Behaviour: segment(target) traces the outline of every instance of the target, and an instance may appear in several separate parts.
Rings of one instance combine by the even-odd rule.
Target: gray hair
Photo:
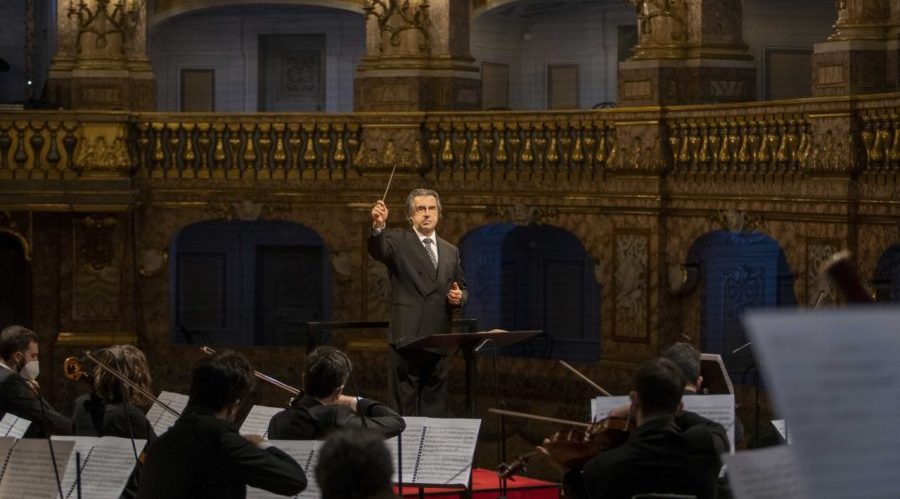
[[[406,201],[407,215],[408,219],[413,216],[414,209],[413,205],[415,197],[422,196],[432,196],[436,199],[438,212],[439,216],[442,215],[442,206],[440,198],[437,192],[432,189],[418,188],[411,191],[408,196]]]

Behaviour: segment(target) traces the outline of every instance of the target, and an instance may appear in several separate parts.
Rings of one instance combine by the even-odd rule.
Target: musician
[[[250,364],[242,355],[232,352],[223,352],[212,356],[193,371],[188,405],[174,426],[149,447],[144,465],[139,494],[139,498],[245,498],[248,485],[282,495],[296,495],[307,487],[307,479],[304,471],[295,460],[257,435],[240,436],[235,418],[242,403],[252,391],[254,381]]]
[[[59,413],[45,400],[41,397],[37,379],[39,372],[39,352],[37,335],[32,331],[20,325],[13,325],[4,329],[0,335],[0,414],[8,412],[32,422],[24,437],[44,437],[48,434],[67,435],[71,433],[71,419]]]
[[[386,437],[393,437],[405,429],[405,422],[396,411],[374,400],[349,396],[343,392],[351,373],[352,363],[344,352],[329,346],[320,346],[307,356],[303,378],[304,396],[294,400],[289,408],[277,414],[271,419],[268,430],[268,437],[277,440],[311,440],[322,439],[334,430],[342,428],[367,428],[375,431]]]
[[[348,429],[332,433],[320,448],[318,461],[315,470],[315,477],[321,492],[321,499],[383,499],[394,498],[391,481],[393,469],[391,456],[380,434],[368,430]]]
[[[96,364],[92,370],[92,392],[76,399],[73,417],[73,431],[75,435],[100,437],[105,436],[147,440],[148,444],[152,444],[157,437],[142,408],[149,406],[150,402],[134,388],[123,383],[109,371]],[[124,376],[130,381],[148,393],[152,393],[150,371],[145,355],[137,348],[131,345],[115,345],[94,352],[94,357]],[[131,475],[121,497],[125,499],[137,498],[142,466],[138,463]]]
[[[697,394],[701,387],[703,380],[701,373],[701,352],[688,343],[683,342],[679,342],[674,344],[664,351],[662,356],[668,359],[678,366],[685,379],[684,394]]]
[[[624,444],[600,453],[586,463],[581,473],[575,471],[567,473],[565,479],[567,489],[579,497],[614,499],[628,499],[637,494],[648,493],[670,493],[694,495],[699,499],[715,498],[715,482],[721,466],[719,455],[729,450],[727,434],[722,426],[696,414],[681,410],[684,379],[678,367],[668,359],[658,358],[641,363],[634,379],[634,388],[630,395],[631,403],[612,411],[610,416],[633,417],[636,427]]]
[[[75,435],[88,436],[114,436],[128,438],[146,439],[152,442],[156,439],[155,433],[141,408],[147,408],[151,403],[134,388],[123,383],[111,373],[98,364],[92,369],[93,391],[76,399],[73,417],[73,429]],[[94,352],[94,356],[100,361],[116,370],[136,385],[148,393],[152,393],[150,371],[145,355],[137,348],[131,345],[115,345]]]
[[[674,344],[663,352],[663,357],[668,359],[678,366],[685,378],[684,395],[697,395],[702,389],[703,378],[701,374],[701,352],[688,343],[683,342],[679,342]],[[744,431],[743,424],[737,416],[737,409],[735,409],[735,417],[734,421],[735,429],[735,442],[741,441]]]
[[[457,248],[438,236],[435,230],[442,214],[441,202],[437,192],[429,189],[416,189],[409,193],[406,203],[406,215],[411,225],[411,229],[385,230],[389,211],[384,201],[377,201],[371,212],[373,225],[368,244],[369,255],[386,265],[391,283],[390,353],[392,374],[390,381],[395,405],[404,415],[444,416],[447,399],[448,360],[443,353],[422,350],[408,351],[398,349],[403,344],[421,337],[450,331],[453,312],[465,305],[468,295]]]

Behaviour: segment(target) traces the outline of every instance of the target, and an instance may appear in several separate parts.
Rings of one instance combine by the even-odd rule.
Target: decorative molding
[[[613,298],[612,337],[619,341],[646,343],[650,342],[650,229],[619,229],[614,232],[613,288],[612,293]]]
[[[76,320],[113,320],[121,318],[122,304],[122,264],[123,248],[121,228],[117,216],[99,213],[73,219],[72,236],[73,247],[72,286],[72,317]]]
[[[241,221],[250,222],[263,219],[264,220],[278,219],[283,218],[283,215],[290,210],[289,206],[281,204],[273,204],[253,201],[248,199],[234,202],[214,202],[207,205],[206,211],[214,215],[215,218],[223,219],[229,221]]]
[[[731,210],[720,210],[709,217],[711,221],[718,224],[722,230],[733,232],[752,232],[762,229],[762,218],[761,214],[730,209]]]
[[[533,224],[543,224],[558,217],[559,213],[557,208],[551,207],[527,206],[521,203],[515,203],[510,205],[494,204],[496,205],[486,207],[485,214],[487,218],[501,221],[510,222],[521,226]]]
[[[0,232],[8,234],[19,241],[22,247],[24,259],[28,262],[31,262],[33,253],[32,249],[33,231],[33,218],[32,213],[2,211],[0,214]]]
[[[385,51],[384,38],[388,37],[388,43],[393,47],[401,47],[401,33],[411,30],[416,31],[422,36],[422,41],[419,45],[419,52],[429,54],[431,46],[429,7],[428,0],[419,0],[417,5],[412,8],[409,0],[404,0],[401,4],[400,0],[367,0],[363,8],[366,18],[374,17],[377,23],[381,39],[379,50],[383,55]]]
[[[150,248],[141,250],[138,255],[138,273],[144,277],[152,277],[160,274],[165,269],[168,262],[168,251],[154,248]]]

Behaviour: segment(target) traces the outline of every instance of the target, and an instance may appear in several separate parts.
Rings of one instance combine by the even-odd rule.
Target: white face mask
[[[40,372],[39,368],[39,364],[38,360],[33,360],[26,363],[21,369],[19,373],[24,379],[29,380],[36,380]]]

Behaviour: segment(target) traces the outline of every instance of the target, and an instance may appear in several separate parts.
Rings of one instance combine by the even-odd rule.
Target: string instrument
[[[498,475],[500,479],[508,478],[524,468],[529,460],[536,455],[545,454],[555,462],[567,468],[578,469],[598,453],[621,445],[627,440],[632,429],[632,422],[631,418],[609,417],[593,423],[582,423],[568,420],[492,408],[487,411],[495,414],[555,423],[566,425],[569,429],[560,430],[546,438],[538,450],[518,457],[508,465],[501,465]],[[560,364],[604,396],[611,396],[611,394],[565,361],[559,360]]]
[[[819,273],[820,277],[827,276],[833,280],[844,295],[848,303],[874,303],[875,299],[872,293],[866,288],[852,264],[852,253],[846,249],[833,255],[820,266]]]
[[[151,393],[139,385],[129,379],[119,371],[98,359],[90,352],[85,352],[85,358],[91,361],[101,369],[111,374],[124,384],[128,386],[146,398],[154,403],[158,403],[163,409],[177,417],[180,417],[180,413],[161,401]],[[93,382],[93,377],[85,370],[81,359],[74,357],[67,357],[63,364],[64,374],[68,379],[78,381],[80,380]]]
[[[291,402],[296,398],[303,395],[302,389],[297,388],[282,382],[272,377],[254,370],[253,373],[256,378],[289,392],[293,395]],[[200,350],[209,355],[214,355],[217,351],[207,346],[202,346]]]
[[[570,428],[561,430],[546,438],[538,451],[517,457],[511,464],[502,468],[500,478],[506,478],[522,468],[532,456],[539,454],[545,454],[555,462],[568,468],[579,468],[598,453],[621,445],[628,437],[632,429],[631,419],[618,417],[609,417],[594,423],[586,423],[519,412],[490,408],[488,412],[494,414],[562,424]]]

